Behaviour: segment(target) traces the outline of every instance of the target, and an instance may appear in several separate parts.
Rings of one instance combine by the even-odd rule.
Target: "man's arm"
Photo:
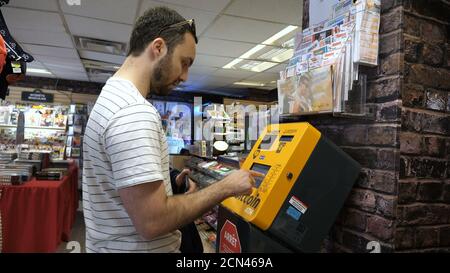
[[[194,220],[213,207],[225,199],[231,196],[251,193],[253,181],[250,171],[240,170],[234,172],[222,180],[212,185],[194,193],[167,197],[163,181],[159,181],[147,183],[125,188],[118,190],[124,205],[138,233],[146,239],[151,239],[169,233]]]

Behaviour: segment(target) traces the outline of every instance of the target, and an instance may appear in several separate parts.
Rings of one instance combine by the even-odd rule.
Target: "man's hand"
[[[242,195],[248,195],[252,193],[252,190],[255,184],[253,177],[264,176],[264,175],[256,172],[242,169],[233,172],[222,180],[226,185],[229,190],[231,195],[235,196]]]
[[[185,177],[190,174],[190,170],[188,169],[183,169],[183,171],[177,176],[175,182],[176,180],[176,183],[177,187],[181,187],[185,182]]]

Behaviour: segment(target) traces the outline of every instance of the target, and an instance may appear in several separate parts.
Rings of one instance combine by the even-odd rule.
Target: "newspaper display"
[[[380,15],[380,0],[360,0],[356,1],[350,0],[342,0],[334,6],[332,18],[317,25],[312,26],[298,33],[295,40],[294,54],[285,70],[280,72],[280,79],[278,83],[278,88],[280,107],[280,114],[299,114],[329,112],[343,112],[345,102],[349,99],[349,92],[354,88],[353,83],[358,80],[359,64],[373,66],[378,65],[378,51]],[[318,78],[320,83],[316,84]]]

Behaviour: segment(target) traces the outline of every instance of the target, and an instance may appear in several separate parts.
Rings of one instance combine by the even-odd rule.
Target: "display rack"
[[[344,0],[336,4],[333,8],[333,14],[331,18],[319,24],[305,29],[297,34],[294,54],[285,70],[280,72],[280,80],[278,80],[278,93],[281,117],[329,113],[339,116],[372,117],[372,113],[366,103],[366,85],[367,77],[362,71],[361,66],[378,66],[378,48],[380,17],[380,0]]]
[[[79,189],[81,186],[81,181],[83,165],[83,161],[82,154],[83,156],[82,146],[84,133],[88,118],[89,111],[88,110],[88,106],[83,104],[72,104],[69,109],[68,122],[67,121],[68,127],[66,149],[65,153],[66,157],[72,159],[79,168]]]

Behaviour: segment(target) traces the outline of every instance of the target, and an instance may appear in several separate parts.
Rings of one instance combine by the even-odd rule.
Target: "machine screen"
[[[276,139],[277,137],[277,135],[266,134],[262,140],[258,148],[258,149],[269,150]]]
[[[291,142],[293,140],[294,136],[288,136],[284,135],[286,136],[281,136],[280,138],[280,142]]]
[[[254,163],[250,169],[254,171],[260,173],[264,175],[264,177],[254,177],[255,181],[255,187],[258,188],[264,179],[270,169],[270,166],[257,163]]]

